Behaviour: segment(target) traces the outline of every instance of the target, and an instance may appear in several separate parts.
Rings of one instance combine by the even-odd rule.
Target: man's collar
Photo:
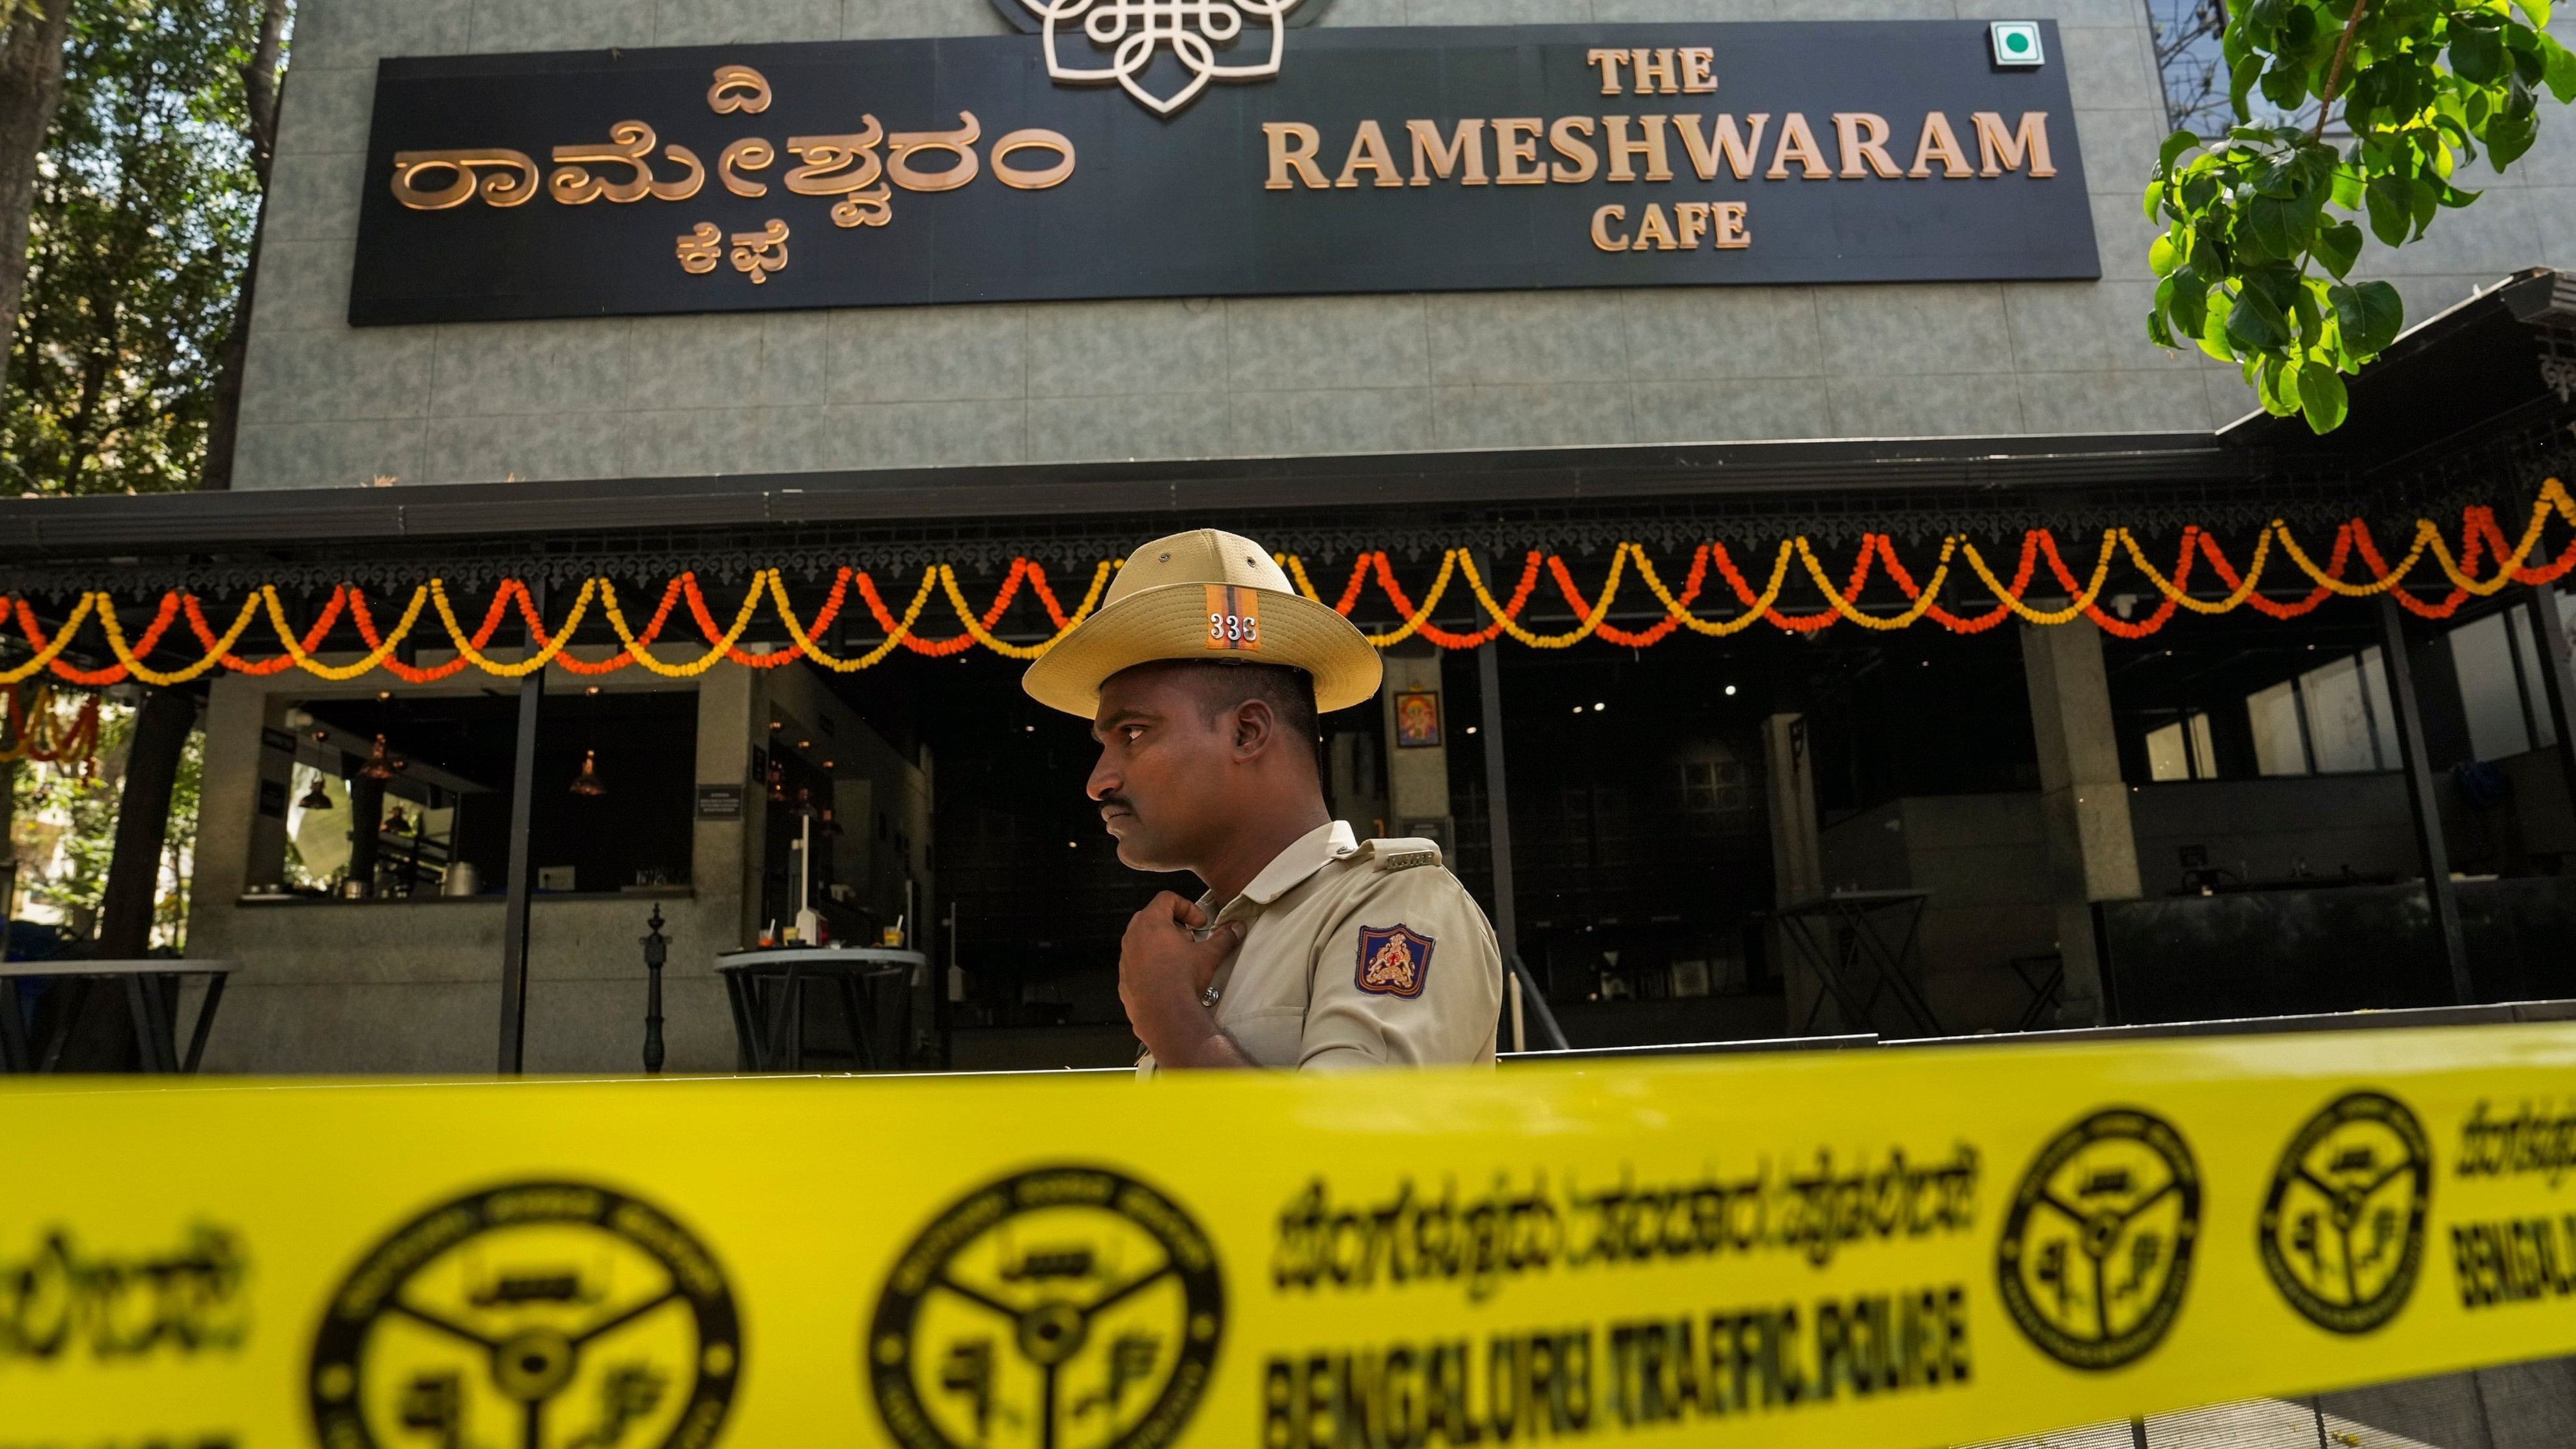
[[[1329,862],[1355,853],[1359,847],[1349,824],[1336,820],[1314,829],[1290,844],[1254,877],[1239,898],[1265,906],[1304,882]]]

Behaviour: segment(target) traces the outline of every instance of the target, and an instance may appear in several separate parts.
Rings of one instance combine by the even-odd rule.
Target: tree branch
[[[41,8],[12,6],[4,36],[0,34],[0,389],[5,387],[10,338],[23,300],[38,157],[60,101],[71,0],[44,0]]]
[[[2358,25],[2369,0],[2355,0],[2336,50],[2320,100],[2320,113],[2309,139],[2312,144],[2321,138],[2339,89],[2344,68],[2350,52],[2357,38]]]

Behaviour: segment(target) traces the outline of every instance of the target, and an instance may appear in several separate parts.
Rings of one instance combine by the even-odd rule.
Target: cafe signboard
[[[1933,21],[1290,29],[1292,0],[1035,0],[1030,35],[394,59],[380,66],[349,315],[358,324],[1046,299],[2098,277],[2099,263],[2066,83],[2051,22]]]

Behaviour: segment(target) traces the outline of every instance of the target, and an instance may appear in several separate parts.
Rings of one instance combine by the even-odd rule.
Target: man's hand
[[[1201,998],[1218,966],[1242,939],[1244,928],[1240,922],[1228,922],[1202,941],[1193,934],[1207,923],[1206,914],[1193,902],[1165,890],[1132,918],[1122,942],[1119,970],[1119,994],[1134,1030],[1162,1067],[1253,1066],[1238,1047],[1218,1029]]]

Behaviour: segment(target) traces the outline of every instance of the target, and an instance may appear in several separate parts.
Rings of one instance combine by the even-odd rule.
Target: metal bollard
[[[661,930],[664,922],[657,903],[649,920],[650,934],[641,939],[649,980],[643,1062],[647,1074],[659,1074],[664,1061],[662,994],[661,972],[666,962],[668,943]]]

